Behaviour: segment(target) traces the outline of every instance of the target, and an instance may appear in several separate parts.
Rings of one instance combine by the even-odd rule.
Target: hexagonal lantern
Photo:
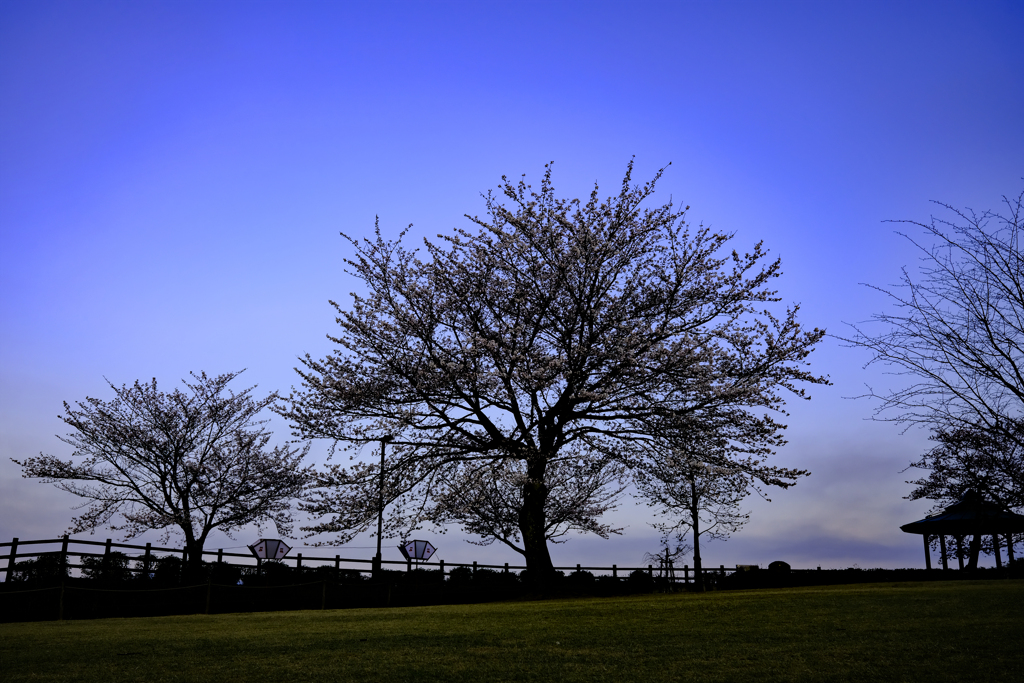
[[[420,561],[426,561],[436,552],[436,548],[432,544],[427,541],[421,540],[414,540],[398,546],[399,549],[407,561],[415,560]]]
[[[261,539],[248,547],[257,559],[264,560],[264,559],[277,560],[283,559],[287,554],[291,548],[282,541],[278,539]]]

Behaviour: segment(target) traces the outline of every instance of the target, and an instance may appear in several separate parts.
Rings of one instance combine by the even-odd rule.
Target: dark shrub
[[[123,583],[134,578],[134,573],[129,568],[130,558],[122,552],[114,551],[101,557],[81,557],[82,571],[83,577],[108,584]]]
[[[566,580],[568,584],[575,588],[587,588],[592,587],[595,582],[595,577],[591,572],[584,570],[578,570],[570,573]]]
[[[602,595],[616,595],[622,593],[626,584],[624,581],[616,577],[605,575],[595,577],[595,590]]]
[[[34,559],[20,561],[15,564],[11,581],[30,582],[45,582],[58,581],[69,576],[68,562],[62,559],[61,553],[55,552],[42,555]]]
[[[629,590],[636,592],[651,592],[654,587],[654,582],[649,572],[640,568],[631,572],[627,580]]]
[[[218,561],[208,565],[208,575],[210,583],[225,585],[232,585],[237,584],[242,575],[242,568],[222,561]]]
[[[473,579],[473,573],[471,567],[459,566],[447,572],[447,579],[454,584],[461,584],[463,585],[471,583]]]
[[[161,585],[177,585],[181,582],[183,563],[180,557],[175,555],[169,555],[155,558],[151,563],[154,582]]]
[[[551,574],[547,583],[548,587],[558,587],[562,586],[566,578],[564,572],[559,570],[556,570]],[[521,584],[528,587],[532,586],[532,576],[528,570],[524,569],[518,574],[518,579]]]
[[[1015,558],[1007,564],[1007,571],[1010,578],[1024,578],[1024,558]]]
[[[442,577],[440,571],[431,569],[421,568],[414,568],[412,571],[404,573],[402,578],[405,583],[410,583],[418,585],[438,583],[442,582]]]
[[[259,572],[265,583],[272,585],[292,583],[297,577],[293,569],[282,562],[277,560],[264,560],[261,564]]]

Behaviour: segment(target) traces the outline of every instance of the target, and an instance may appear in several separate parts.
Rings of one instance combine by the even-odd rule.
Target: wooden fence
[[[180,548],[157,547],[149,543],[142,545],[115,543],[109,538],[104,542],[69,538],[66,534],[60,539],[31,540],[23,541],[15,538],[10,542],[0,543],[0,557],[6,556],[5,582],[10,582],[14,574],[13,569],[17,560],[57,555],[61,558],[61,565],[73,569],[83,569],[82,558],[109,556],[111,552],[124,550],[137,551],[132,556],[140,565],[128,571],[148,573],[158,559],[153,553],[167,553],[180,556],[183,562],[187,560],[187,550]],[[619,579],[627,578],[632,571],[646,571],[651,577],[662,576],[676,582],[689,583],[693,577],[693,570],[688,564],[679,569],[670,563],[657,566],[584,566],[580,565],[555,567],[555,570],[596,572]],[[286,563],[294,562],[296,568],[330,567],[369,574],[372,559],[342,558],[339,553],[332,556],[311,556],[298,553],[294,557],[284,558]],[[471,569],[475,574],[479,569],[496,570],[505,572],[525,570],[525,566],[504,564],[500,565],[478,563],[416,562],[409,560],[391,561],[383,560],[382,565],[404,565],[407,572],[415,568],[437,570],[443,576],[453,568],[462,567]],[[259,566],[259,561],[250,553],[227,552],[223,548],[215,551],[203,550],[204,557],[235,566],[251,568]],[[737,571],[738,567],[703,567],[704,573],[722,576]],[[102,553],[75,549],[71,546],[86,546],[91,549],[103,548]],[[41,548],[47,546],[59,546],[59,550]],[[79,563],[69,561],[77,556]]]

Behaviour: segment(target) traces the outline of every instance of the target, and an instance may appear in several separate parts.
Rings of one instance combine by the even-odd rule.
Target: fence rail
[[[58,555],[62,556],[61,564],[71,569],[85,569],[85,564],[68,562],[71,557],[83,558],[108,556],[112,552],[124,549],[142,551],[141,555],[131,558],[142,561],[142,566],[127,569],[132,572],[147,572],[156,560],[153,552],[179,554],[184,562],[187,558],[187,549],[154,546],[149,543],[142,545],[115,543],[110,538],[104,542],[70,538],[65,535],[59,539],[23,540],[15,538],[10,542],[0,542],[0,557],[7,557],[6,566],[0,570],[6,574],[4,581],[11,582],[16,560]],[[554,567],[559,571],[577,571],[600,572],[615,578],[626,578],[631,572],[640,571],[688,583],[694,570],[689,564],[678,567],[668,564],[640,566],[584,566],[580,564]],[[312,567],[310,563],[369,574],[373,559],[344,558],[337,554],[332,557],[297,554],[285,559],[299,569]],[[404,565],[407,572],[415,568],[439,570],[442,575],[454,568],[465,567],[475,572],[480,569],[499,570],[505,572],[526,570],[527,566],[504,564],[465,563],[427,562],[416,562],[412,560],[382,560],[382,565]],[[259,566],[259,561],[250,553],[227,552],[223,548],[215,551],[204,550],[202,555],[233,566],[249,567]],[[722,575],[738,571],[739,567],[703,566],[704,573]],[[20,552],[22,546],[61,545],[59,550]],[[104,552],[90,552],[71,549],[73,545],[81,546],[102,547]],[[251,561],[246,563],[225,562],[225,558],[241,558]],[[3,548],[10,548],[5,554]]]

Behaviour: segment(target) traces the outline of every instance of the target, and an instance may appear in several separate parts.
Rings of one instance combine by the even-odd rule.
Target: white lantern
[[[291,548],[282,541],[278,539],[261,539],[248,547],[257,559],[282,560],[287,554]]]

